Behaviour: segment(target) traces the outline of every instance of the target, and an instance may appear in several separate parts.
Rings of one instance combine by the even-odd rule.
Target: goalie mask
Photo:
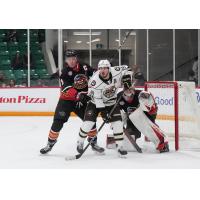
[[[127,89],[124,90],[123,97],[127,102],[131,102],[133,98],[135,93],[135,88],[133,84],[132,86]]]
[[[132,86],[124,90],[124,94],[127,96],[130,96],[135,94],[135,88],[133,84]]]
[[[88,85],[88,79],[86,75],[82,74],[79,74],[75,76],[74,79],[74,88],[75,88],[79,90],[86,88]]]

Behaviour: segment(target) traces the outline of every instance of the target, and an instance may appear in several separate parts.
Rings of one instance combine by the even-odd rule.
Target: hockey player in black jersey
[[[128,75],[122,79],[122,83],[124,86],[124,90],[118,93],[118,98],[122,98],[119,102],[120,108],[122,112],[122,117],[126,123],[124,123],[124,131],[127,131],[129,135],[131,135],[135,141],[139,138],[141,137],[141,130],[140,132],[142,126],[146,125],[138,123],[144,119],[146,124],[147,128],[149,128],[150,123],[152,127],[143,132],[146,136],[149,136],[152,141],[154,141],[157,150],[161,152],[165,152],[169,151],[168,143],[165,138],[165,136],[163,132],[155,123],[158,108],[151,93],[146,92],[141,90],[136,90],[133,84],[132,83],[132,79],[130,75]],[[115,145],[112,140],[112,136],[107,137],[107,147],[111,146],[112,147]],[[143,103],[143,99],[150,99],[147,101],[152,102],[150,106],[148,108]],[[138,111],[138,109],[141,110],[140,114],[136,116],[139,118],[134,117],[130,118],[129,115],[133,116],[135,111]],[[134,125],[137,124],[137,127]],[[141,109],[138,108],[140,107]],[[139,128],[140,130],[137,129]]]
[[[53,121],[48,137],[48,142],[46,146],[40,150],[40,154],[45,154],[49,152],[57,141],[60,132],[63,126],[68,120],[71,112],[75,112],[83,121],[85,111],[87,104],[88,99],[87,95],[88,85],[88,79],[92,76],[94,71],[91,67],[86,64],[82,64],[78,61],[77,52],[73,50],[68,50],[66,53],[65,65],[62,70],[60,78],[61,86],[61,91],[60,96],[55,112]],[[95,124],[88,134],[89,140],[92,138],[93,140],[91,144],[93,151],[103,152],[105,150],[97,145],[97,135],[96,126]]]

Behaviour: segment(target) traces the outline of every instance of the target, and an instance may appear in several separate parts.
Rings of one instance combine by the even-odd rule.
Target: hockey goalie
[[[157,106],[154,99],[153,95],[149,92],[139,90],[135,90],[134,86],[132,83],[132,76],[128,76],[123,79],[124,90],[118,94],[118,98],[122,97],[119,103],[122,115],[122,118],[124,122],[124,131],[126,135],[133,138],[135,142],[139,138],[141,137],[141,132],[145,136],[152,142],[153,142],[156,148],[160,152],[168,152],[169,150],[168,142],[164,133],[158,126],[155,122],[156,117],[157,113]],[[126,136],[124,139],[124,146],[127,151],[133,151],[133,146]],[[108,135],[107,140],[107,148],[112,148],[116,145],[112,139],[112,135]]]

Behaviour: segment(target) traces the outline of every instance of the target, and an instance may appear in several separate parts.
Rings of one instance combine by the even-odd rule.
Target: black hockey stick
[[[122,94],[120,97],[119,97],[117,101],[108,115],[106,120],[104,120],[100,127],[99,127],[97,132],[101,132],[100,131],[107,122],[108,119],[109,121],[112,115],[120,100],[121,100],[123,93]],[[65,160],[72,160],[79,159],[84,153],[86,151],[93,141],[94,140],[90,140],[90,141],[85,147],[81,153],[74,156],[69,156],[65,157]]]
[[[126,135],[128,139],[137,151],[138,153],[142,153],[142,150],[136,142],[128,132],[127,130],[124,130],[124,134]]]

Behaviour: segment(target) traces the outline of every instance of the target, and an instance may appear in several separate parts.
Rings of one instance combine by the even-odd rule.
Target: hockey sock
[[[115,141],[118,145],[118,146],[122,146],[123,136],[123,132],[119,133],[114,133],[114,137]]]
[[[55,143],[56,142],[59,135],[59,132],[55,132],[51,130],[50,130],[48,138],[48,142],[53,143]]]

